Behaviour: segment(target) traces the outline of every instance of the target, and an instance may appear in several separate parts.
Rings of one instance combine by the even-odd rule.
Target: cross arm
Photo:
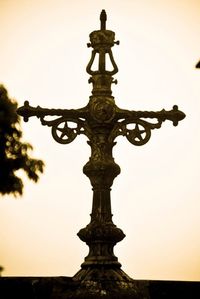
[[[152,111],[131,111],[117,108],[117,117],[118,121],[111,134],[109,138],[113,139],[120,135],[126,136],[129,141],[130,142],[135,145],[143,145],[148,142],[151,136],[151,130],[160,128],[162,124],[166,119],[172,121],[173,125],[177,126],[179,122],[185,118],[185,114],[179,110],[177,105],[174,105],[172,110],[167,111],[164,109],[156,112]],[[155,119],[158,121],[152,123],[147,119]]]
[[[160,111],[154,112],[156,111],[132,111],[121,109],[118,110],[118,119],[126,119],[127,123],[129,121],[134,121],[138,119],[149,118],[154,118],[158,120],[158,121],[165,122],[163,121],[168,120],[172,121],[174,126],[177,126],[179,121],[183,120],[185,118],[185,114],[182,111],[178,110],[178,106],[176,105],[174,105],[172,110],[167,111],[164,109],[163,109]]]
[[[22,116],[25,122],[27,122],[29,118],[30,117],[35,116],[39,118],[43,118],[46,116],[59,116],[72,118],[76,119],[82,117],[83,119],[86,115],[86,112],[84,108],[78,109],[53,109],[41,108],[40,106],[34,107],[30,106],[28,101],[25,101],[23,106],[19,108],[18,107],[17,113]]]
[[[52,135],[54,139],[58,142],[62,144],[66,144],[71,142],[75,139],[78,134],[85,134],[84,120],[87,116],[87,111],[86,107],[79,109],[53,109],[41,108],[40,106],[34,107],[30,106],[28,101],[25,101],[22,107],[18,108],[17,113],[23,117],[26,122],[29,120],[29,117],[35,116],[39,118],[42,124],[47,126],[52,127]],[[59,116],[52,120],[48,120],[44,118],[47,116]]]

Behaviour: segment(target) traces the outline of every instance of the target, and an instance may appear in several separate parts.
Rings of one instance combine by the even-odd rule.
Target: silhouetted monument
[[[104,9],[100,16],[100,21],[101,25],[100,30],[93,31],[90,35],[90,42],[87,47],[92,47],[92,55],[86,69],[90,77],[89,81],[93,87],[89,102],[85,107],[78,109],[46,109],[39,107],[31,107],[27,101],[18,109],[18,113],[28,122],[29,117],[36,116],[39,118],[42,124],[51,127],[53,138],[58,142],[62,144],[67,144],[71,142],[80,134],[86,135],[88,139],[88,143],[91,148],[91,156],[83,169],[84,174],[89,178],[92,186],[93,194],[93,201],[91,217],[91,222],[84,228],[79,231],[78,236],[83,241],[89,246],[89,253],[82,264],[80,269],[73,278],[73,281],[79,282],[88,289],[92,289],[101,290],[102,296],[110,286],[118,292],[123,292],[128,289],[134,298],[138,291],[137,283],[121,270],[121,265],[113,252],[113,247],[125,237],[124,233],[112,223],[111,202],[110,195],[111,187],[115,178],[120,172],[120,167],[115,162],[112,154],[113,146],[116,144],[115,139],[120,135],[125,136],[129,142],[137,146],[141,146],[145,144],[149,141],[152,129],[159,129],[165,120],[170,120],[175,127],[185,116],[184,112],[179,111],[176,105],[169,111],[162,110],[157,112],[127,110],[119,108],[115,103],[114,97],[112,95],[111,85],[118,82],[112,77],[118,72],[118,68],[113,57],[111,48],[120,42],[115,41],[115,32],[106,29],[106,21],[107,17]],[[92,69],[96,55],[98,58],[98,68],[95,70]],[[109,58],[114,69],[110,70],[107,69],[107,62]],[[48,120],[44,118],[47,116],[52,116],[57,117],[53,120]],[[155,119],[151,123],[149,119]]]

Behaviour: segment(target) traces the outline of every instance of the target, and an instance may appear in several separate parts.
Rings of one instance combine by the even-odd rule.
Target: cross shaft
[[[86,135],[88,139],[88,143],[91,148],[91,155],[83,170],[84,174],[89,177],[93,190],[93,201],[91,217],[91,222],[84,228],[79,231],[78,236],[83,241],[89,246],[89,253],[81,267],[81,269],[73,278],[82,281],[96,280],[100,281],[107,280],[116,281],[126,283],[131,283],[132,279],[120,269],[121,265],[112,251],[116,243],[122,240],[125,236],[121,229],[117,228],[112,221],[111,202],[110,195],[111,187],[115,178],[120,172],[120,167],[115,162],[112,153],[113,146],[116,144],[115,139],[120,135],[125,136],[133,145],[140,146],[145,144],[150,140],[152,130],[160,128],[162,124],[165,120],[170,120],[175,127],[186,115],[175,105],[172,110],[167,111],[163,109],[157,112],[149,111],[138,111],[121,109],[115,103],[114,97],[112,95],[111,85],[116,82],[113,77],[118,71],[111,49],[114,45],[120,43],[114,41],[115,37],[115,32],[106,29],[106,12],[103,10],[100,17],[101,25],[100,30],[93,31],[90,35],[90,42],[87,47],[93,47],[91,58],[86,69],[91,76],[89,80],[93,87],[89,102],[85,107],[78,109],[47,109],[39,107],[31,107],[27,101],[18,109],[18,113],[28,122],[29,117],[36,116],[40,119],[42,125],[46,125],[52,128],[52,135],[55,140],[62,144],[67,144],[71,142],[80,134]],[[92,70],[92,65],[97,54],[100,61],[96,70]],[[110,59],[113,69],[107,71],[106,64],[106,56]],[[46,116],[53,116],[54,120],[47,120]],[[148,119],[154,119],[153,124]]]

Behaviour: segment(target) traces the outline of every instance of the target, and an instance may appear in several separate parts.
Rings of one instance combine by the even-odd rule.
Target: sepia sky
[[[115,179],[112,190],[112,202],[113,222],[126,233],[126,238],[115,246],[115,250],[124,271],[134,279],[200,280],[200,105],[200,70],[194,68],[200,57],[200,0],[116,0],[98,1],[86,0],[82,1],[56,0],[0,0],[0,82],[8,89],[10,97],[15,98],[21,106],[28,99],[31,105],[52,108],[80,108],[87,104],[92,89],[88,82],[89,75],[84,71],[91,55],[91,48],[86,48],[90,32],[99,29],[99,14],[103,8],[107,13],[107,28],[116,32],[116,40],[120,40],[120,45],[113,48],[113,54],[120,71],[115,76],[119,83],[113,87],[113,93],[118,107],[133,110],[171,110],[175,103],[186,114],[186,118],[175,128],[170,121],[164,122],[161,129],[152,131],[152,137],[146,145],[138,148],[129,143],[126,138],[118,137],[114,152],[115,161],[121,166],[121,174]],[[46,165],[45,171],[37,185],[25,179],[24,195],[21,199],[8,196],[0,198],[0,265],[5,267],[4,276],[72,276],[80,269],[80,265],[88,252],[88,248],[75,234],[89,223],[92,204],[92,192],[88,178],[82,172],[83,165],[89,160],[90,149],[84,136],[78,136],[72,144],[64,145],[56,143],[52,137],[50,128],[42,126],[37,118],[31,118],[28,123],[22,123],[24,139],[34,146],[34,157],[43,159]]]

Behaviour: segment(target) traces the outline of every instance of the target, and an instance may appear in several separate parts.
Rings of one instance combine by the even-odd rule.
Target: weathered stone
[[[0,298],[3,299],[58,299],[137,299],[170,299],[174,298],[181,299],[200,299],[200,282],[178,281],[160,281],[134,280],[134,287],[124,288],[122,287],[120,292],[115,289],[115,284],[111,283],[99,284],[92,282],[84,286],[79,282],[74,281],[72,277],[0,277]]]

